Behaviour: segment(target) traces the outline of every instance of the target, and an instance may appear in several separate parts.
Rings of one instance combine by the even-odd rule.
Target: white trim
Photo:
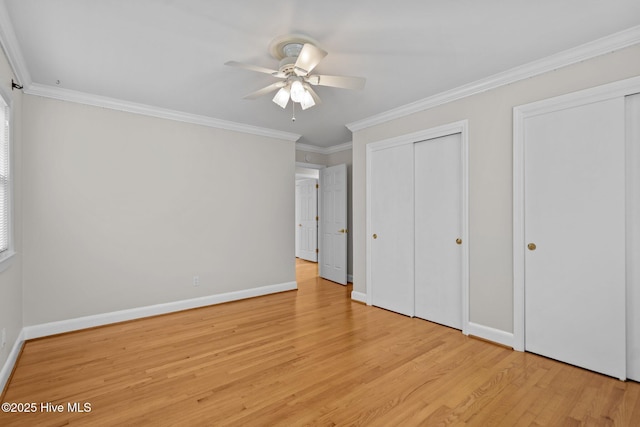
[[[302,135],[277,130],[253,126],[225,120],[146,105],[72,90],[33,83],[24,89],[24,93],[48,98],[121,111],[153,117],[205,126],[285,140],[296,142]]]
[[[311,179],[318,180],[318,177],[314,175],[308,174],[299,174],[297,172],[295,176],[296,182],[300,180]]]
[[[469,299],[470,289],[470,262],[469,203],[469,139],[468,120],[459,122],[461,137],[461,159],[462,175],[461,202],[462,218],[461,231],[463,242],[461,246],[462,252],[462,269],[461,273],[462,287],[462,291],[461,295],[462,301],[462,333],[468,335],[470,311],[470,304]]]
[[[51,86],[33,83],[17,40],[4,2],[0,1],[0,44],[4,50],[11,67],[18,80],[24,87],[24,93],[44,97],[138,114],[165,119],[201,125],[214,128],[229,130],[296,142],[302,135],[271,129],[265,128],[229,121],[137,103]]]
[[[26,340],[100,326],[131,320],[175,312],[190,309],[250,298],[297,289],[297,282],[287,282],[280,284],[272,285],[190,299],[106,313],[24,327],[23,331],[24,339]]]
[[[302,143],[297,143],[296,146],[296,150],[313,153],[320,154],[327,154],[325,148],[306,144]]]
[[[364,293],[359,292],[355,291],[352,291],[351,295],[351,299],[362,303],[367,303],[367,295]]]
[[[20,353],[25,340],[24,335],[24,330],[21,330],[16,339],[7,359],[2,367],[0,371],[0,395],[4,389],[11,375]]]
[[[514,350],[525,351],[525,298],[524,294],[525,286],[525,242],[524,229],[525,225],[524,210],[524,169],[525,165],[524,150],[524,121],[528,118],[538,115],[586,104],[624,96],[640,92],[640,77],[635,77],[584,90],[524,105],[514,107],[513,112],[513,275],[514,289],[513,293],[514,333]]]
[[[318,169],[318,170],[326,168],[326,165],[308,163],[300,162],[296,162],[296,167],[298,167],[310,169]]]
[[[462,169],[462,229],[463,253],[461,279],[462,283],[462,333],[468,336],[469,314],[469,249],[470,245],[469,236],[469,188],[468,181],[469,177],[468,164],[469,137],[468,126],[468,120],[463,120],[375,142],[370,143],[366,145],[366,259],[366,282],[367,286],[366,301],[368,305],[372,304],[371,297],[372,293],[370,288],[372,281],[371,275],[372,255],[371,240],[368,236],[372,235],[371,212],[371,184],[372,180],[371,171],[372,167],[371,162],[372,152],[379,150],[406,144],[411,144],[422,141],[455,134],[461,133]]]
[[[346,142],[346,143],[335,145],[328,147],[321,147],[300,143],[296,144],[296,150],[313,153],[326,155],[348,150],[352,150],[352,142]]]
[[[528,63],[488,77],[435,95],[364,119],[346,124],[347,128],[354,132],[425,110],[463,98],[551,71],[640,43],[640,25],[628,29],[564,51],[539,60]]]
[[[15,113],[12,96],[6,92],[4,88],[0,86],[0,96],[8,106],[9,112],[9,121],[8,146],[7,150],[8,158],[8,208],[7,212],[8,240],[8,247],[5,253],[0,256],[0,273],[9,268],[12,264],[12,259],[16,253],[15,250],[15,219],[14,188],[15,182],[14,171],[15,167],[14,156],[14,119]]]
[[[325,148],[326,155],[327,154],[332,154],[343,151],[347,151],[352,149],[352,141],[341,144],[335,145],[328,147]]]
[[[468,335],[474,336],[506,346],[514,348],[514,335],[510,333],[497,329],[481,325],[469,321],[468,328]]]
[[[24,327],[19,334],[0,372],[0,394],[4,389],[16,363],[22,346],[26,340],[64,333],[99,326],[164,314],[190,309],[277,293],[297,289],[297,282],[288,282],[280,284],[271,285],[244,290],[172,302],[83,317]]]
[[[9,63],[18,81],[18,83],[26,87],[30,86],[32,83],[31,77],[27,67],[16,37],[12,22],[11,21],[4,1],[0,1],[0,43],[5,53]]]

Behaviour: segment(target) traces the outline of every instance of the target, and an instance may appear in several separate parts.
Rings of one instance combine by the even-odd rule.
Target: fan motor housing
[[[275,59],[280,60],[290,56],[297,58],[298,55],[304,44],[308,43],[318,47],[319,43],[315,39],[303,34],[286,34],[288,35],[279,36],[272,40],[269,46],[269,52]]]
[[[297,60],[297,56],[289,56],[281,59],[279,65],[279,71],[283,73],[288,75],[290,74],[294,74],[295,64]]]

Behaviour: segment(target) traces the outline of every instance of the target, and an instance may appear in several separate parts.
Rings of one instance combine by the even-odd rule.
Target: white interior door
[[[297,182],[298,193],[299,215],[298,226],[299,242],[298,257],[310,261],[317,262],[317,201],[317,181],[314,179],[306,179]]]
[[[414,147],[415,182],[415,316],[458,329],[462,329],[462,177],[462,147],[461,134],[454,134],[416,143]]]
[[[531,116],[524,121],[524,236],[528,248],[525,252],[525,346],[526,350],[622,379],[626,376],[625,301],[625,144],[624,101],[622,97]]]
[[[640,382],[640,94],[626,96],[627,160],[627,169],[628,173],[627,180],[627,257],[627,378]]]
[[[301,188],[299,182],[296,182],[295,191],[295,255],[298,259],[300,256],[300,251],[301,243],[300,241],[301,235],[300,231],[302,226],[300,221],[301,203],[300,196]]]
[[[414,163],[413,156],[414,144],[410,143],[389,148],[372,151],[369,165],[370,199],[370,225],[368,238],[370,242],[369,286],[371,294],[371,304],[379,307],[410,316],[414,316]]]
[[[320,276],[343,285],[347,285],[347,172],[345,164],[320,169],[320,228],[321,238],[319,252],[320,265],[319,272]]]

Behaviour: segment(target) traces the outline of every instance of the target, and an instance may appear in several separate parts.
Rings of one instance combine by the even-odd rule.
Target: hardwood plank
[[[345,287],[317,278],[317,264],[297,260],[299,290],[122,323],[26,342],[6,392],[4,402],[68,404],[90,402],[91,413],[57,413],[38,411],[32,414],[0,413],[0,426],[160,425],[281,426],[316,425],[463,425],[474,426],[597,425],[640,426],[640,383],[624,382],[528,353],[520,353],[485,341],[463,336],[460,331],[350,301],[351,286]]]

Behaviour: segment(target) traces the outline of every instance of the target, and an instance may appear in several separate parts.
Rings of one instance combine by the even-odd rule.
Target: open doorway
[[[347,164],[339,164],[329,167],[304,163],[296,163],[297,173],[296,178],[296,258],[311,260],[319,263],[319,276],[343,285],[347,284],[348,239],[347,190]],[[315,247],[315,253],[311,254],[304,245],[308,245],[311,240],[315,239],[311,247]],[[304,217],[315,220],[309,222],[307,228],[304,221]],[[314,257],[309,255],[318,255]]]

